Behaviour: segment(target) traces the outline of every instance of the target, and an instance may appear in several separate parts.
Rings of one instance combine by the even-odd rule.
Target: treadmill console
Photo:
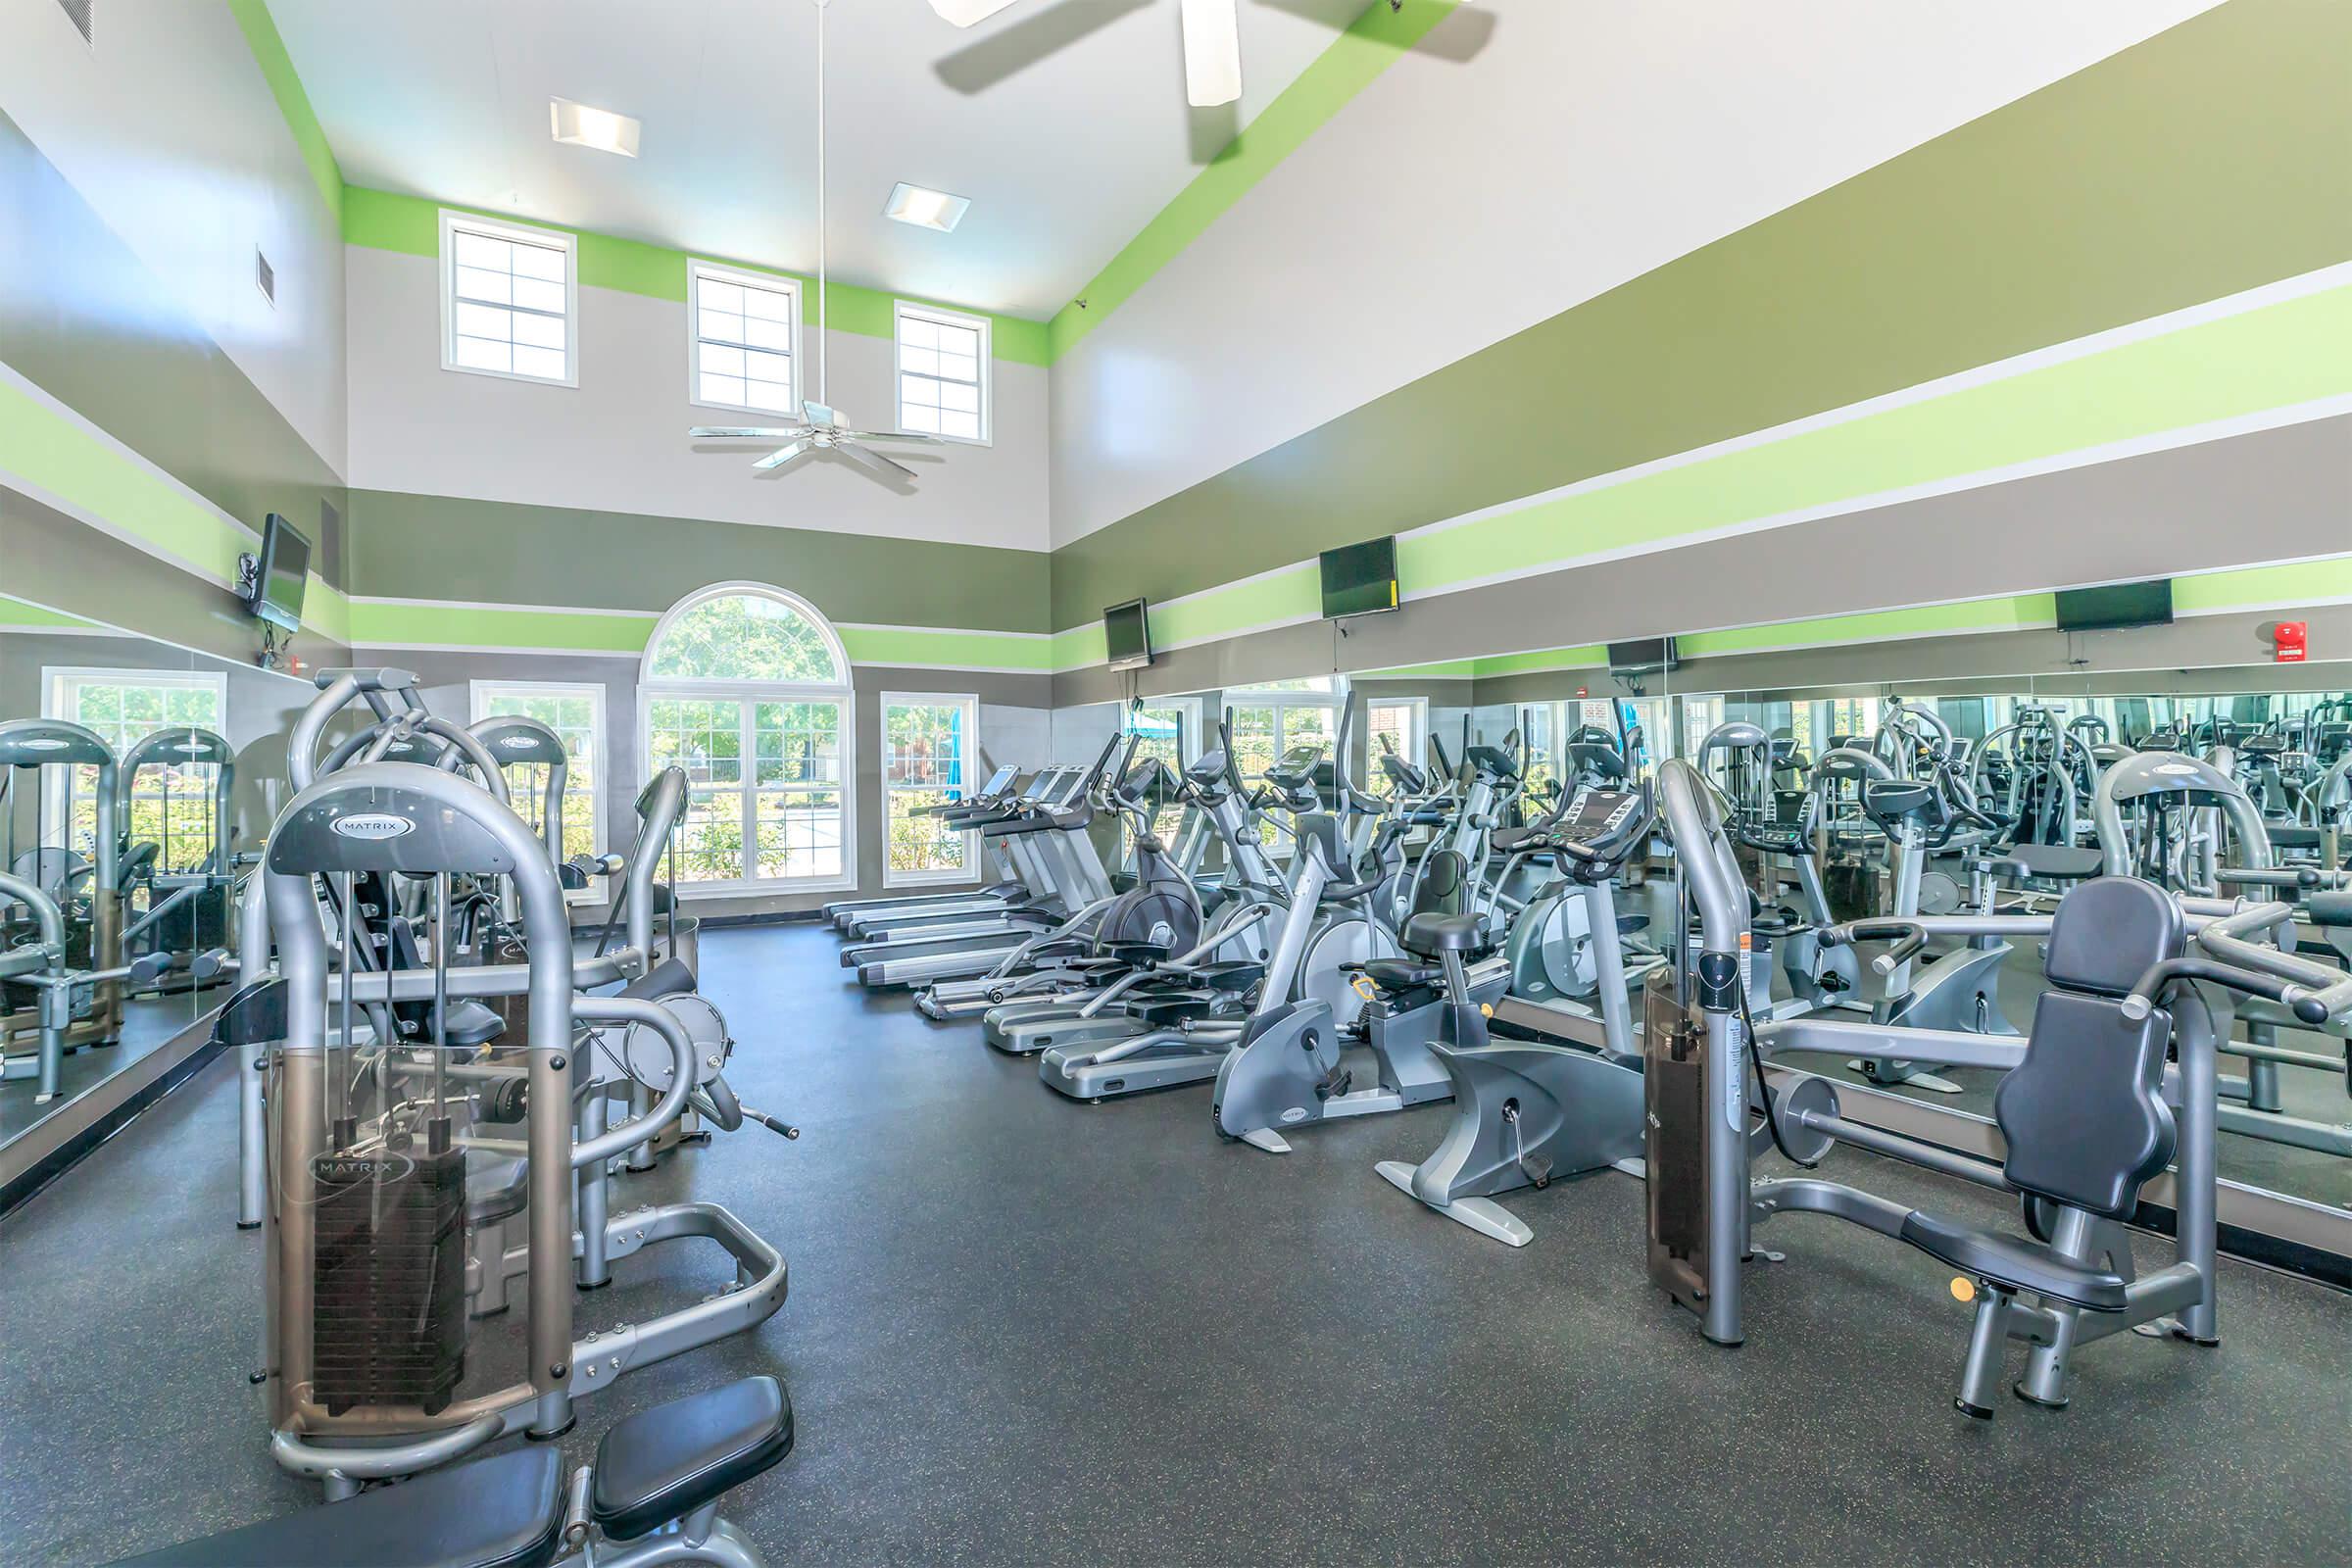
[[[978,797],[991,799],[1004,795],[1015,781],[1018,771],[1017,766],[1007,765],[997,768],[977,793]]]
[[[1554,853],[1559,868],[1587,880],[1608,876],[1635,853],[1648,832],[1654,817],[1647,784],[1628,790],[1590,785],[1579,788],[1566,806],[1532,842],[1532,847]]]
[[[1263,777],[1288,793],[1295,793],[1310,784],[1323,755],[1323,742],[1301,743],[1287,749],[1263,773]]]
[[[1482,772],[1499,780],[1514,780],[1519,776],[1517,767],[1508,754],[1497,748],[1482,745],[1472,745],[1466,752],[1467,759]]]

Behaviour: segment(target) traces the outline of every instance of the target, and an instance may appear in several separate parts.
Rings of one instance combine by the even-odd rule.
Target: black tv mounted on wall
[[[2056,595],[2056,624],[2061,631],[2083,631],[2169,624],[2174,620],[2172,583],[2169,578],[2060,591]]]
[[[1607,662],[1612,673],[1639,674],[1673,671],[1680,666],[1675,638],[1667,637],[1615,642],[1607,644]]]
[[[1147,600],[1139,598],[1104,610],[1103,616],[1109,669],[1114,672],[1148,667],[1153,661],[1148,622]]]
[[[1319,559],[1323,617],[1333,619],[1393,611],[1399,607],[1395,535],[1322,552]]]
[[[260,549],[255,557],[252,577],[245,583],[247,608],[258,619],[289,634],[300,629],[312,542],[279,514],[269,514]]]

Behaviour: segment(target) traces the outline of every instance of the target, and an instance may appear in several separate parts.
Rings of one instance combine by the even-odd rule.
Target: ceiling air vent
[[[257,248],[255,253],[257,285],[263,295],[274,306],[275,301],[274,286],[274,272],[265,254]]]
[[[58,0],[59,6],[73,24],[86,45],[94,46],[93,32],[95,0]]]

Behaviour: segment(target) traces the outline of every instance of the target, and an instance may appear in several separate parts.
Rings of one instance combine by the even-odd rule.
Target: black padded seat
[[[2126,1283],[2121,1276],[2073,1262],[2037,1242],[1959,1226],[1915,1209],[1901,1223],[1901,1240],[1973,1277],[2014,1290],[2025,1291],[2095,1311],[2122,1311],[2127,1304]]]
[[[773,1376],[760,1375],[639,1412],[612,1426],[598,1445],[590,1515],[610,1539],[628,1542],[687,1515],[775,1465],[791,1450],[794,1439],[792,1411],[782,1386]]]
[[[653,1000],[666,996],[693,992],[697,986],[697,978],[693,970],[681,959],[673,957],[664,960],[626,985],[618,994],[625,998]]]
[[[558,1559],[564,1522],[563,1464],[560,1448],[532,1446],[423,1475],[390,1488],[121,1561],[115,1568],[544,1568]]]
[[[1438,983],[1444,973],[1439,965],[1422,963],[1400,958],[1377,958],[1364,961],[1360,966],[1361,971],[1382,991],[1396,993]]]
[[[468,1170],[466,1183],[467,1220],[469,1226],[478,1228],[512,1216],[526,1207],[528,1161],[520,1157],[490,1158]]]
[[[503,1034],[506,1026],[503,1018],[484,1004],[470,999],[453,999],[448,1003],[447,1027],[438,1036],[448,1048],[474,1049],[490,1043]]]
[[[2029,875],[2036,879],[2063,881],[2080,881],[2100,875],[2104,865],[2102,851],[2069,846],[2027,843],[2011,846],[2002,852],[2002,857],[2024,865]]]
[[[1407,921],[1400,938],[1400,945],[1410,952],[1420,954],[1478,952],[1486,943],[1486,918],[1483,913],[1471,911],[1459,913],[1423,912],[1412,915]]]

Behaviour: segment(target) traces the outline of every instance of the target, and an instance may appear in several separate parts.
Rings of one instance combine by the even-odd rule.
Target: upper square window
[[[793,280],[697,262],[691,264],[690,398],[697,405],[793,416],[798,406],[795,372],[798,358],[799,285]]]
[[[443,368],[576,387],[575,240],[568,232],[503,223],[446,210],[441,213],[441,258],[443,292]]]
[[[989,373],[991,361],[990,323],[986,318],[901,302],[896,306],[896,335],[899,377],[899,428],[908,431],[936,434],[950,440],[985,445],[991,441]]]

